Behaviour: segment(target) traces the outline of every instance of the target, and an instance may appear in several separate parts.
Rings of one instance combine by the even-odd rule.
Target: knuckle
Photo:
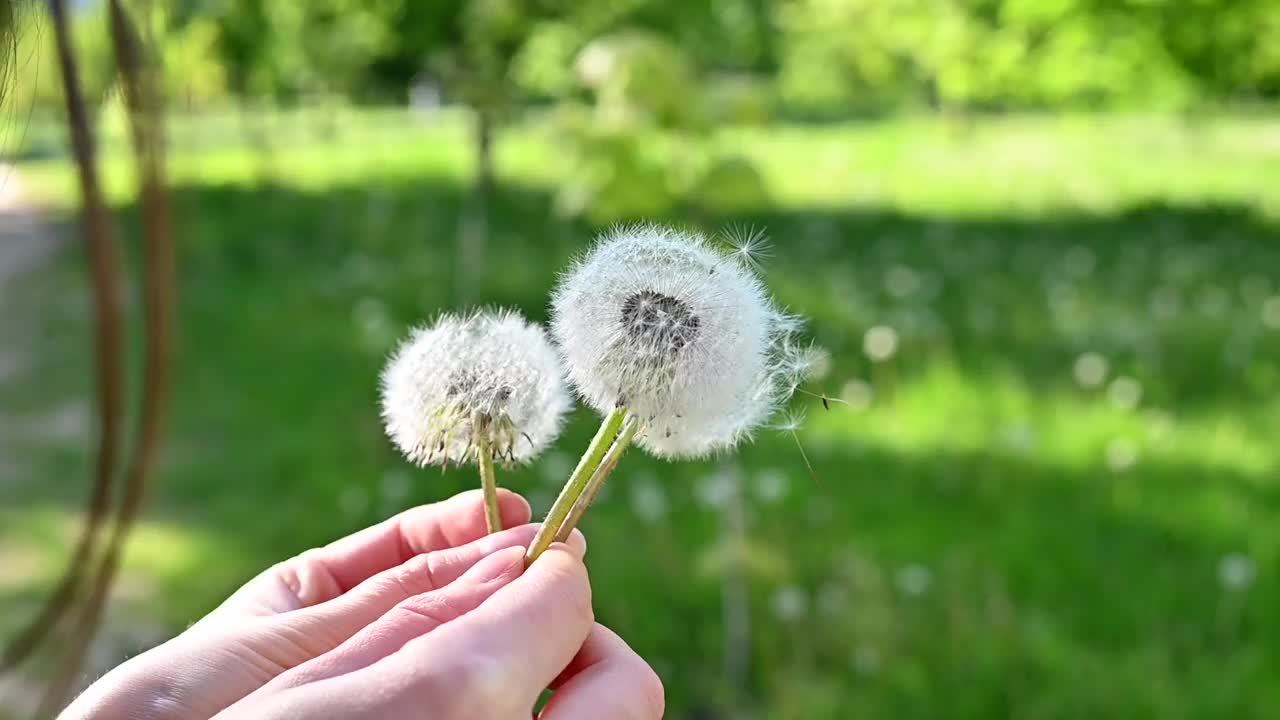
[[[401,602],[394,608],[394,612],[401,618],[406,618],[409,622],[425,626],[425,631],[438,627],[458,618],[462,615],[463,610],[457,607],[446,598],[434,593],[429,593],[412,596]]]
[[[290,599],[298,607],[308,607],[340,594],[341,589],[336,580],[327,569],[315,550],[308,550],[290,559],[277,564],[273,569],[273,574],[290,595]]]
[[[430,554],[420,554],[411,558],[396,568],[391,575],[391,579],[403,597],[410,598],[423,593],[435,590],[437,586],[435,580],[432,567]]]
[[[655,671],[645,663],[642,663],[643,667],[642,673],[638,684],[641,691],[643,707],[641,716],[642,720],[656,720],[663,717],[665,710],[665,689],[661,679]]]

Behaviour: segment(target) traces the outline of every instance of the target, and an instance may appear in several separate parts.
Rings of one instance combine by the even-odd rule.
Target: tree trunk
[[[480,296],[485,275],[485,262],[489,228],[488,220],[489,208],[495,184],[495,175],[492,150],[494,129],[492,110],[482,105],[475,108],[475,137],[476,165],[475,184],[472,195],[464,210],[459,230],[457,251],[458,271],[455,280],[455,295],[460,303],[474,302]]]

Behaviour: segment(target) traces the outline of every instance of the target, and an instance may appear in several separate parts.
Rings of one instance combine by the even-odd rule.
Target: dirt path
[[[47,231],[42,225],[39,214],[23,197],[21,182],[15,170],[10,166],[0,163],[0,303],[3,299],[6,287],[11,281],[43,266],[52,256],[59,243],[57,236]]]
[[[0,162],[0,385],[10,381],[18,382],[34,365],[16,318],[21,302],[14,288],[21,279],[45,266],[52,257],[56,246],[55,234],[47,231],[36,209],[24,200],[21,183],[14,169]],[[11,538],[0,537],[0,587],[14,592],[45,574],[42,559],[19,545],[10,545]],[[35,710],[39,697],[33,688],[38,686],[24,671],[0,676],[0,717],[29,717]],[[14,445],[25,421],[0,407],[0,483],[18,481],[23,469]]]

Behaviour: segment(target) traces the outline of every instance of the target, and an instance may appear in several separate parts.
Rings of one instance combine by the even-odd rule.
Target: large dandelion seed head
[[[553,298],[552,328],[570,379],[586,402],[603,414],[623,404],[646,424],[638,444],[661,457],[693,457],[732,447],[768,418],[793,389],[795,371],[791,335],[800,327],[797,319],[780,311],[742,254],[723,250],[696,234],[647,225],[618,229],[604,237],[563,276]]]
[[[416,329],[392,356],[382,375],[382,413],[388,435],[409,460],[422,465],[460,463],[474,460],[477,446],[484,440],[497,460],[527,463],[555,439],[570,403],[557,357],[542,328],[509,311],[463,315],[443,314],[432,325]]]

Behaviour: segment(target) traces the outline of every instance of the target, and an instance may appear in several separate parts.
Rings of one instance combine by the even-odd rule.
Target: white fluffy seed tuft
[[[656,455],[675,458],[696,457],[734,446],[763,424],[790,396],[803,369],[793,337],[803,323],[779,309],[752,268],[756,258],[741,250],[725,251],[696,234],[650,225],[620,228],[602,237],[561,279],[552,302],[552,329],[571,381],[587,403],[603,414],[623,404],[642,419],[645,429],[637,443]],[[756,247],[762,247],[759,236],[752,236]]]
[[[394,352],[382,375],[382,413],[388,435],[409,460],[421,465],[473,462],[478,441],[485,439],[496,461],[528,462],[555,440],[570,404],[558,358],[541,326],[528,322],[514,311],[442,314],[432,325],[419,328]]]

